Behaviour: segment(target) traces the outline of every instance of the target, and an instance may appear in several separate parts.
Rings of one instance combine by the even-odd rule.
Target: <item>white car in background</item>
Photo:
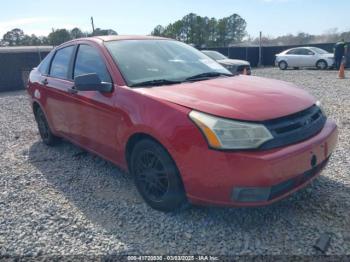
[[[294,48],[284,51],[276,56],[275,64],[282,70],[287,70],[285,69],[291,68],[298,69],[304,67],[315,67],[318,69],[324,70],[330,68],[334,66],[334,55],[322,49],[315,47],[297,47],[299,48]]]

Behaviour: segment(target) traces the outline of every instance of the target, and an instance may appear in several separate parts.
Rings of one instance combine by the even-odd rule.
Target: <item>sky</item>
[[[350,11],[350,0],[344,0],[220,0],[96,0],[92,1],[86,0],[36,0],[32,1],[18,0],[6,1],[1,2],[0,19],[0,38],[8,31],[16,27],[22,29],[26,34],[47,35],[54,29],[63,28],[70,29],[78,27],[85,31],[91,31],[90,17],[94,16],[95,26],[105,29],[110,28],[121,34],[136,34],[145,35],[150,33],[157,24],[166,25],[179,19],[191,12],[204,16],[220,18],[236,13],[245,19],[247,23],[247,33],[256,38],[261,30],[265,36],[271,37],[293,33],[304,32],[312,34],[322,34],[336,28],[340,31],[350,31],[349,15]]]

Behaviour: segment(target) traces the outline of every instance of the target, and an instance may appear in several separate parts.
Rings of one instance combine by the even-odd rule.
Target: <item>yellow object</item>
[[[221,146],[221,144],[214,132],[207,126],[203,123],[197,119],[193,119],[200,128],[206,137],[210,146],[211,146],[214,148],[220,148]]]

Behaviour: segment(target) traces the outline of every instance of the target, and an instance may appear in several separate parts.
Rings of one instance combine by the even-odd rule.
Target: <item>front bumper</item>
[[[330,58],[326,59],[329,69],[330,68],[334,67],[335,63],[335,59],[333,58]]]
[[[305,186],[313,180],[321,171],[325,167],[328,160],[336,145],[337,141],[338,133],[336,125],[333,121],[327,120],[324,128],[318,134],[311,138],[302,142],[285,147],[263,151],[242,151],[232,152],[218,151],[197,147],[193,147],[179,163],[179,167],[189,201],[195,204],[230,206],[258,206],[270,204],[283,198]],[[245,189],[254,188],[267,188],[269,192],[264,191],[265,197],[256,202],[253,198],[248,201],[242,201],[234,195],[237,188]]]

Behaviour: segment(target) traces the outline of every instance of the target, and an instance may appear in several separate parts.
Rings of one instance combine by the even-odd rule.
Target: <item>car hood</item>
[[[292,83],[250,76],[237,76],[233,77],[225,77],[202,81],[149,88],[138,88],[136,91],[155,98],[168,101],[188,108],[223,117],[251,121],[260,121],[273,119],[292,114],[303,110],[313,105],[316,101],[313,97],[306,92],[297,88]]]
[[[225,65],[234,65],[238,66],[243,65],[249,65],[251,64],[247,61],[235,59],[224,59],[222,60],[217,60],[218,63]]]

